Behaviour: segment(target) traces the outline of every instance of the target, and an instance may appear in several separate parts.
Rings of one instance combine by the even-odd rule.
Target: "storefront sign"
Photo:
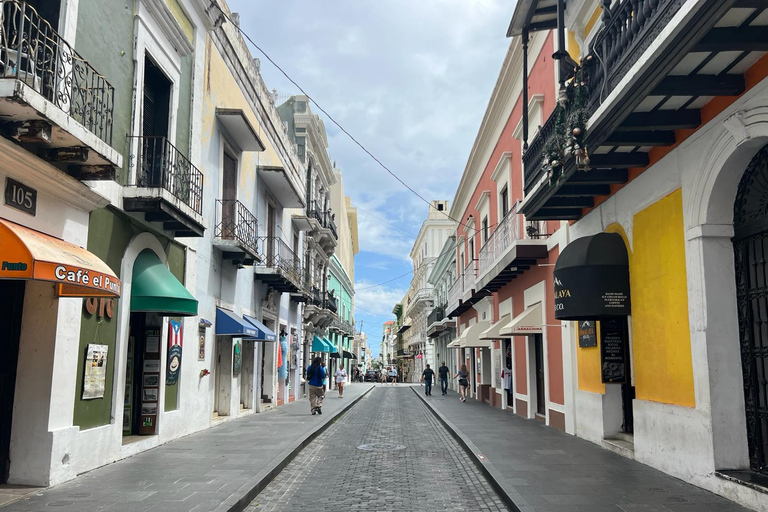
[[[9,206],[34,216],[36,215],[37,192],[36,190],[8,177],[7,176],[5,188],[5,204]]]
[[[198,331],[198,361],[205,361],[206,343],[206,328],[200,327]]]
[[[620,235],[612,233],[600,233],[593,236],[576,239],[563,250],[558,259],[553,273],[555,318],[559,320],[594,320],[606,317],[624,317],[630,315],[630,290],[628,257],[625,244]]]
[[[88,344],[87,349],[84,374],[82,399],[86,400],[89,399],[103,398],[105,390],[107,363],[108,345]]]
[[[182,346],[183,342],[182,335],[182,326],[181,322],[174,320],[169,320],[168,339],[168,348],[166,378],[166,385],[174,385],[178,380],[182,358]]]
[[[628,316],[630,313],[629,282],[627,267],[591,266],[585,267],[572,267],[554,271],[555,318],[561,320],[568,320],[591,319],[610,316]]]
[[[620,318],[613,318],[601,320],[601,357],[602,379],[602,383],[625,383],[627,379],[627,370],[629,362],[628,356],[627,321],[625,317]]]
[[[578,322],[578,331],[579,347],[584,348],[597,346],[596,324],[595,321],[584,320]]]
[[[90,315],[97,315],[97,318],[101,319],[105,318],[111,320],[114,315],[114,300],[106,298],[88,297],[83,302],[86,313]]]

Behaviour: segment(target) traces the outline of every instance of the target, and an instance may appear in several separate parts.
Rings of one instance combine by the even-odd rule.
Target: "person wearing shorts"
[[[469,373],[465,364],[462,364],[461,368],[454,377],[459,379],[460,395],[460,401],[465,402],[466,400],[467,391],[469,386]]]
[[[392,380],[392,385],[395,385],[397,382],[397,377],[398,373],[396,368],[392,368],[389,372],[389,375]]]

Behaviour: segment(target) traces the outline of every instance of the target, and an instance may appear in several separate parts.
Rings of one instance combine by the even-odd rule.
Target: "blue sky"
[[[241,14],[241,26],[280,66],[355,137],[411,187],[428,199],[452,199],[466,162],[509,43],[505,34],[515,3],[501,0],[391,0],[379,1],[343,0],[331,1],[283,0],[279,2],[229,0],[230,9]],[[405,276],[383,286],[372,286],[409,272],[412,268],[408,256],[415,237],[427,212],[427,204],[399,184],[326,118],[330,156],[341,169],[346,193],[358,208],[361,253],[356,257],[356,320],[363,323],[373,354],[378,354],[383,322],[392,319],[391,309],[407,290],[411,276]],[[282,96],[297,93],[297,89],[254,48],[253,55],[260,58],[264,82]]]

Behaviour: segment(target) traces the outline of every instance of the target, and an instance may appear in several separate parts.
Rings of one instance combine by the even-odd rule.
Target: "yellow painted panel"
[[[596,333],[598,342],[598,346],[583,348],[578,347],[578,340],[576,340],[577,348],[578,386],[579,390],[603,394],[605,393],[605,386],[601,380],[600,341],[600,326],[598,321],[596,324]]]
[[[570,56],[575,62],[580,63],[580,53],[581,51],[580,46],[576,39],[575,32],[568,30],[566,32],[567,38],[566,42],[567,50]]]
[[[585,26],[585,35],[587,36],[589,35],[599,19],[599,18],[602,13],[602,7],[598,5],[589,20]]]
[[[177,0],[165,0],[166,4],[190,42],[194,42],[194,26],[182,8]]]
[[[630,262],[630,274],[632,309],[632,336],[636,393],[637,399],[694,407],[695,401],[689,325],[682,196],[680,189],[633,216],[633,252]]]

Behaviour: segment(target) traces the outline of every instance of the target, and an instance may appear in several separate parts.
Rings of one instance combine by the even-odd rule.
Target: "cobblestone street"
[[[377,387],[343,417],[302,451],[247,508],[246,512],[299,510],[304,508],[320,510],[423,511],[506,510],[500,499],[457,443],[408,387]],[[359,449],[363,445],[374,445],[366,449]]]

